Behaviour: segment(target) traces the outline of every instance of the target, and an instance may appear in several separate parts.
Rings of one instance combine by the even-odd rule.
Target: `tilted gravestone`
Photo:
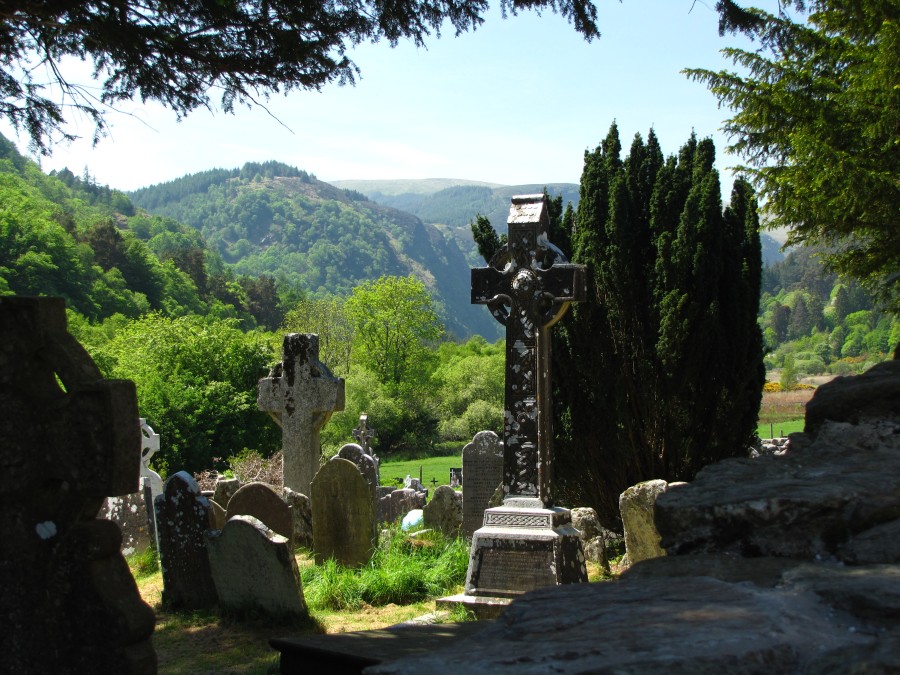
[[[226,521],[230,521],[235,515],[248,515],[257,518],[276,533],[290,540],[293,538],[293,521],[290,507],[280,495],[267,484],[259,482],[251,482],[238,489],[231,498],[228,505]]]
[[[491,431],[482,431],[475,435],[472,442],[464,447],[462,453],[462,472],[465,477],[465,484],[463,488],[463,535],[470,539],[475,531],[482,526],[484,514],[494,493],[503,480],[503,446],[497,434]]]
[[[310,496],[313,520],[313,544],[316,564],[321,564],[331,557],[347,567],[358,567],[368,562],[377,543],[375,503],[368,484],[356,465],[347,460],[336,458],[324,464],[314,479]]]
[[[269,413],[282,429],[283,467],[284,486],[303,494],[309,494],[311,482],[318,469],[321,457],[320,432],[334,411],[344,410],[344,379],[333,377],[327,367],[318,360],[319,344],[318,335],[293,333],[285,335],[281,362],[275,366],[267,378],[260,380],[258,386],[258,407]]]
[[[437,487],[431,500],[423,508],[423,523],[426,528],[435,529],[450,537],[455,537],[459,536],[463,520],[463,502],[462,495],[446,485]]]
[[[276,618],[294,618],[306,616],[307,612],[299,572],[289,539],[274,532],[258,519],[248,515],[237,515],[228,520],[224,529],[206,532],[210,565],[221,608],[227,612],[257,611]]]
[[[204,534],[210,527],[210,502],[200,492],[199,486],[191,475],[182,471],[173,475],[165,482],[163,493],[154,502],[158,532],[159,555],[163,581],[162,601],[165,606],[175,609],[206,609],[214,606],[217,601],[215,586],[212,579]]]
[[[104,379],[89,355],[67,331],[65,305],[61,298],[0,297],[0,509],[0,614],[3,618],[0,643],[4,673],[103,673],[155,674],[156,659],[151,642],[155,621],[153,610],[143,602],[120,549],[122,533],[114,523],[94,518],[106,497],[133,494],[138,488],[140,444],[136,396],[133,382]]]
[[[583,552],[577,531],[571,526],[569,511],[554,505],[549,328],[564,315],[570,303],[586,297],[584,266],[569,264],[563,253],[546,238],[550,223],[545,195],[513,196],[508,221],[508,243],[498,251],[488,267],[472,269],[472,303],[486,304],[494,317],[506,327],[506,364],[503,441],[504,451],[504,505],[486,510],[482,527],[474,533],[465,587],[467,596],[510,598],[543,586],[588,581]]]

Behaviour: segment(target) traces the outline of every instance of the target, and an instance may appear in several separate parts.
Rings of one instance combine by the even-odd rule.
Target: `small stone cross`
[[[359,418],[359,424],[357,428],[352,430],[352,434],[362,448],[365,454],[371,454],[370,449],[370,442],[374,437],[376,432],[374,428],[368,427],[368,413],[362,413]]]
[[[506,327],[506,373],[504,423],[504,488],[507,500],[539,500],[544,507],[552,506],[552,435],[549,329],[566,311],[570,303],[583,300],[586,296],[585,267],[569,263],[563,253],[548,240],[549,216],[544,195],[513,196],[508,221],[508,244],[498,251],[488,267],[472,269],[472,304],[486,304],[494,317]]]
[[[345,401],[344,379],[333,377],[327,367],[318,360],[319,344],[317,335],[293,333],[285,336],[281,363],[276,364],[268,377],[260,380],[258,387],[258,405],[261,410],[268,412],[282,428],[283,464],[284,486],[308,496],[312,480],[318,470],[321,456],[320,431],[335,411],[343,410]]]

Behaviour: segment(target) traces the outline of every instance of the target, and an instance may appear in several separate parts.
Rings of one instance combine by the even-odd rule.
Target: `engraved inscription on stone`
[[[553,551],[549,549],[528,551],[524,550],[510,550],[493,547],[483,549],[479,577],[475,583],[480,593],[489,592],[516,593],[525,592],[544,586],[556,585]]]

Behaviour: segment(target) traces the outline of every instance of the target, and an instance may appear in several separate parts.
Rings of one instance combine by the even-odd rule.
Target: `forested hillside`
[[[136,205],[156,214],[177,220],[201,232],[208,246],[238,273],[252,276],[267,275],[304,289],[313,296],[344,295],[360,283],[386,275],[416,275],[432,293],[449,332],[463,338],[476,332],[494,340],[499,332],[487,313],[469,303],[469,264],[454,241],[413,215],[373,202],[358,192],[334,187],[301,170],[276,162],[252,163],[235,170],[213,170],[142,189],[129,195]]]
[[[447,180],[424,179],[403,181],[389,180],[358,180],[336,181],[336,185],[363,193],[373,201],[414,214],[425,223],[433,225],[453,237],[471,265],[483,265],[471,235],[469,224],[477,214],[485,216],[499,233],[505,232],[511,197],[515,195],[548,192],[551,197],[561,196],[563,205],[570,203],[576,210],[579,202],[579,185],[571,183],[555,183],[506,186],[479,184],[461,180],[456,184],[444,187]],[[761,237],[763,264],[771,264],[784,258],[780,244],[764,232]]]
[[[844,375],[859,372],[873,363],[887,358],[900,342],[900,318],[881,311],[870,295],[857,283],[843,279],[825,269],[821,259],[824,251],[810,246],[792,252],[781,262],[766,268],[763,273],[760,307],[760,322],[769,353],[766,360],[769,368],[782,368],[788,372],[781,379],[788,381],[802,376],[827,374]]]

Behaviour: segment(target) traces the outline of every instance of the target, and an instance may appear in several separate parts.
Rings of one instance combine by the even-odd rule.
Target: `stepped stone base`
[[[473,536],[465,589],[465,595],[480,597],[513,598],[537,588],[572,583],[587,582],[585,559],[578,531],[572,526],[570,511],[559,507],[543,508],[537,500],[507,500],[503,506],[487,509],[484,516],[484,524]]]
[[[512,600],[508,598],[466,595],[465,593],[445,597],[436,600],[437,609],[446,609],[450,610],[454,607],[461,605],[474,614],[479,621],[495,619],[499,617],[508,606]]]

